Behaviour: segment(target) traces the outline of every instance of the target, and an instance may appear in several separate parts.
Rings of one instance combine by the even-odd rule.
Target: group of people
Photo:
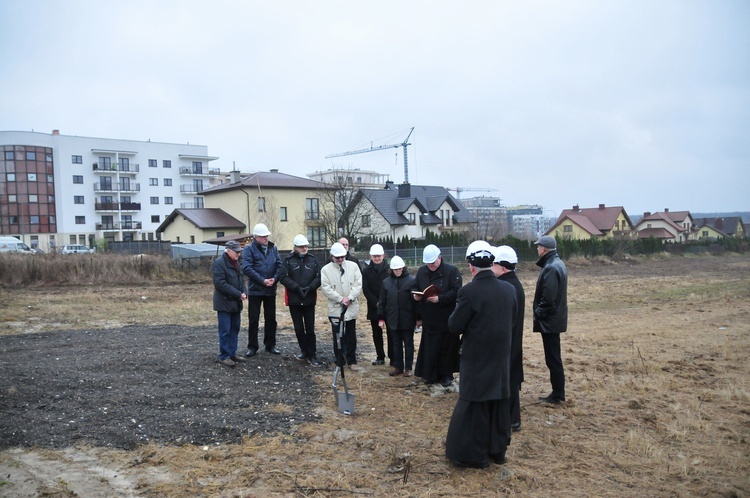
[[[319,368],[315,329],[315,310],[318,287],[327,301],[328,316],[344,320],[340,351],[334,343],[335,355],[353,371],[358,370],[356,324],[359,313],[359,298],[364,293],[376,356],[373,365],[384,365],[388,357],[391,376],[420,376],[426,384],[452,385],[455,372],[460,372],[459,397],[450,422],[446,439],[446,456],[457,465],[482,468],[493,462],[503,464],[512,432],[521,429],[519,392],[523,381],[522,352],[525,300],[525,292],[516,274],[517,254],[510,246],[493,247],[485,241],[474,241],[467,249],[466,258],[473,280],[464,286],[459,268],[442,260],[440,248],[430,243],[423,251],[423,264],[412,276],[402,258],[396,255],[387,262],[382,245],[374,244],[369,250],[370,262],[364,266],[348,251],[348,239],[342,238],[330,247],[330,261],[323,265],[308,251],[309,242],[301,233],[293,239],[294,250],[282,260],[264,223],[253,228],[253,242],[242,249],[236,241],[227,242],[224,254],[213,263],[214,309],[218,313],[219,363],[231,367],[257,354],[260,310],[264,311],[264,348],[270,354],[281,354],[276,345],[276,292],[278,281],[284,286],[284,302],[289,308],[300,351],[294,358]],[[540,272],[533,300],[533,331],[541,333],[553,392],[539,400],[553,405],[565,401],[565,379],[560,348],[560,334],[567,329],[567,269],[557,253],[555,238],[543,235],[536,242]],[[248,302],[249,328],[248,348],[243,357],[237,353],[241,314],[244,300]],[[415,365],[414,332],[419,327],[423,328]],[[334,335],[341,321],[335,320]]]

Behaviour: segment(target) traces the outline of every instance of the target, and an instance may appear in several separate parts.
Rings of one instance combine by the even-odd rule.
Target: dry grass
[[[750,258],[727,256],[639,261],[632,271],[610,262],[571,263],[571,322],[562,344],[570,398],[564,407],[549,407],[536,400],[549,389],[540,340],[527,323],[525,339],[525,382],[522,397],[523,431],[514,435],[506,466],[480,470],[455,469],[443,457],[445,431],[457,395],[434,396],[417,379],[389,378],[386,368],[367,365],[366,371],[347,377],[357,400],[355,416],[340,416],[334,408],[330,370],[316,374],[323,392],[318,405],[321,422],[300,424],[293,435],[247,438],[241,446],[145,446],[134,452],[109,451],[98,456],[109,464],[122,466],[139,480],[138,493],[144,496],[402,496],[406,497],[523,495],[530,496],[750,496]],[[72,296],[69,289],[3,290],[0,334],[29,329],[88,328],[127,323],[182,323],[214,325],[216,319],[210,308],[211,286],[202,285],[78,288]],[[521,274],[530,305],[536,274],[532,268]],[[371,344],[363,315],[358,328],[363,349]],[[289,326],[288,318],[280,304],[282,325]],[[270,409],[283,412],[289,408],[280,403]],[[324,312],[319,308],[318,323],[323,323]]]

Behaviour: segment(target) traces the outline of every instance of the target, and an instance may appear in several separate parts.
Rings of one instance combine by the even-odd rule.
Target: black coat
[[[525,309],[525,293],[522,285],[515,271],[510,271],[497,278],[513,285],[516,291],[517,305],[517,312],[512,336],[511,355],[511,386],[520,386],[524,379],[523,372],[523,349],[522,345]]]
[[[213,309],[216,311],[235,313],[242,311],[243,307],[241,296],[246,290],[244,279],[238,266],[236,269],[225,252],[215,260],[212,266],[212,272],[214,288],[213,301]]]
[[[315,256],[308,252],[305,256],[300,256],[299,252],[293,251],[285,257],[282,263],[282,269],[280,279],[281,284],[285,287],[288,297],[288,305],[315,305],[317,298],[317,290],[321,284],[320,266]],[[302,289],[307,287],[307,291],[303,297]]]
[[[433,272],[425,265],[419,268],[416,275],[415,290],[422,291],[430,285],[434,285],[441,289],[438,303],[431,303],[423,299],[418,302],[418,314],[422,317],[423,333],[448,333],[448,318],[455,308],[457,295],[462,286],[462,278],[458,268],[442,261],[438,269]]]
[[[533,331],[545,333],[561,333],[566,331],[568,314],[567,299],[567,270],[565,265],[559,257],[556,250],[552,250],[541,257],[536,264],[542,268],[537,282],[533,304]]]
[[[377,308],[382,286],[384,280],[389,277],[389,266],[384,258],[380,265],[376,265],[372,262],[362,270],[363,292],[366,298],[368,307],[366,319],[370,320],[374,320],[378,319],[378,315]]]
[[[416,303],[411,294],[411,290],[414,284],[415,280],[414,276],[408,274],[408,270],[405,270],[400,277],[392,275],[384,280],[377,305],[377,320],[381,319],[385,321],[387,329],[392,331],[399,330],[414,330],[417,318],[415,308]]]
[[[459,291],[455,310],[451,315],[448,321],[450,332],[462,336],[461,349],[459,397],[463,400],[473,402],[506,399],[510,397],[510,358],[513,327],[517,311],[516,289],[510,284],[500,280],[490,271],[482,271],[477,273],[473,280]]]

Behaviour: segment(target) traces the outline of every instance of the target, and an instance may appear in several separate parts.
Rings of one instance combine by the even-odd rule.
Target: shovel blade
[[[339,413],[346,415],[352,415],[354,411],[355,396],[353,394],[344,392],[338,392],[337,395],[337,406]]]

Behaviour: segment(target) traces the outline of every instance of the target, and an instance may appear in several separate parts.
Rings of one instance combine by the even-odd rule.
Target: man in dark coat
[[[457,294],[462,285],[462,278],[458,268],[443,261],[438,247],[430,243],[423,251],[423,261],[425,265],[419,268],[416,275],[415,291],[423,291],[432,285],[439,290],[439,294],[424,298],[418,294],[414,294],[414,299],[419,302],[417,314],[423,318],[420,324],[423,329],[418,352],[416,366],[414,374],[422,378],[426,384],[440,383],[444,387],[450,386],[453,381],[453,373],[459,370],[459,338],[448,331],[448,318],[455,308]]]
[[[280,354],[280,350],[276,346],[276,293],[278,281],[281,271],[281,262],[277,247],[267,239],[271,235],[265,224],[259,223],[253,229],[253,242],[245,247],[242,254],[242,267],[244,275],[247,276],[249,322],[248,327],[248,347],[245,357],[253,357],[259,349],[258,336],[260,309],[262,304],[264,313],[264,345],[267,352],[274,354]]]
[[[522,285],[516,274],[517,254],[510,246],[505,245],[493,248],[494,262],[492,268],[495,275],[498,279],[509,283],[516,289],[517,311],[512,337],[511,350],[511,365],[510,382],[511,394],[510,399],[511,427],[512,431],[519,431],[521,427],[520,410],[520,388],[524,379],[523,372],[523,350],[522,346],[525,306],[525,293]]]
[[[458,292],[457,304],[448,321],[451,333],[462,336],[462,351],[460,363],[460,383],[459,396],[451,418],[446,439],[446,455],[455,465],[479,468],[487,467],[491,460],[500,465],[506,462],[506,450],[511,438],[509,401],[510,393],[510,355],[514,322],[517,312],[516,292],[513,285],[495,278],[491,268],[494,257],[489,244],[484,241],[474,241],[467,248],[467,258],[473,280]]]
[[[235,241],[228,241],[225,247],[225,252],[215,260],[212,266],[212,273],[214,289],[213,300],[213,309],[217,311],[218,321],[219,353],[219,361],[223,366],[234,367],[237,362],[245,362],[245,359],[237,355],[238,337],[241,321],[241,312],[243,308],[243,301],[247,298],[244,280],[239,266],[238,259],[242,249],[239,243]]]
[[[567,301],[567,270],[565,265],[559,257],[556,248],[556,240],[550,236],[543,236],[536,242],[539,259],[536,264],[541,267],[536,287],[533,304],[533,332],[541,332],[543,343],[546,363],[550,371],[550,379],[553,391],[546,397],[540,397],[540,400],[552,404],[558,404],[565,401],[565,378],[563,365],[561,357],[560,334],[566,331],[568,314]]]
[[[317,289],[321,286],[320,268],[317,258],[308,251],[309,242],[303,234],[297,234],[293,241],[294,249],[283,261],[280,281],[285,288],[286,301],[289,308],[300,350],[295,358],[300,361],[308,361],[313,367],[320,367],[321,363],[317,359],[316,354],[317,350],[314,320],[315,320],[315,307],[317,300]]]
[[[366,318],[370,321],[372,332],[372,337],[376,352],[376,360],[371,363],[374,365],[384,365],[386,352],[384,348],[383,329],[379,324],[377,308],[383,281],[389,276],[389,268],[382,245],[378,244],[373,244],[370,249],[370,263],[362,269],[363,293],[365,295],[367,303],[367,313]],[[388,357],[392,359],[392,346],[390,337],[388,337]]]

